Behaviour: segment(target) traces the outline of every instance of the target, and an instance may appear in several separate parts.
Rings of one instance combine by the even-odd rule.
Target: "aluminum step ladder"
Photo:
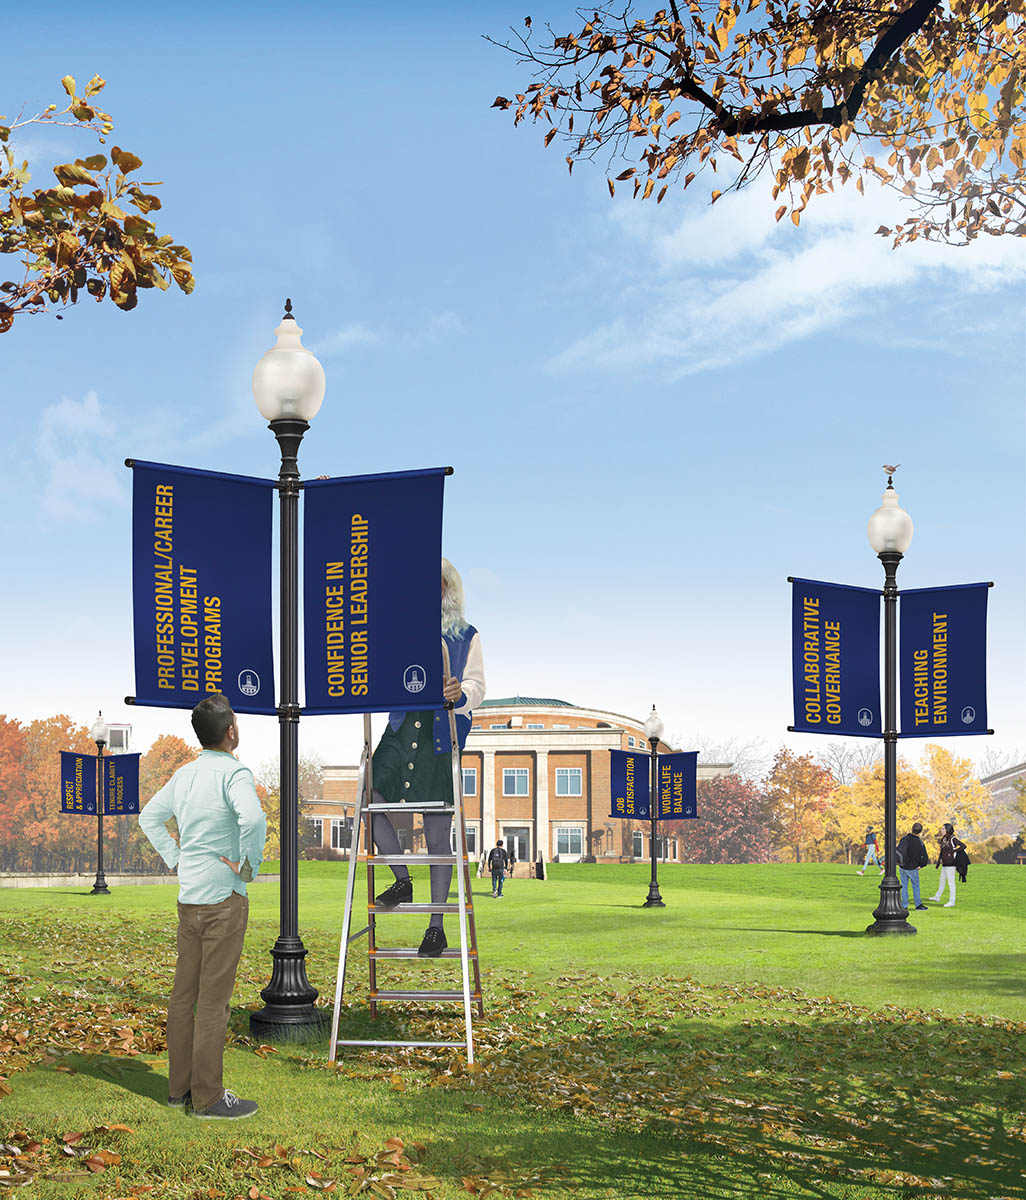
[[[358,780],[358,799],[352,832],[329,1054],[329,1062],[336,1062],[339,1046],[388,1047],[465,1047],[468,1064],[473,1062],[472,1010],[476,1004],[478,1015],[483,1017],[483,999],[467,849],[459,747],[456,735],[454,705],[447,706],[452,749],[453,806],[440,806],[435,803],[373,803],[371,714],[364,714],[364,745]],[[462,1001],[466,1033],[464,1041],[419,1041],[376,1039],[347,1039],[338,1037],[349,946],[364,935],[368,935],[369,1004],[371,1017],[376,1018],[378,1004],[390,1001]],[[376,978],[379,960],[418,959],[417,947],[386,948],[377,946],[377,917],[394,913],[458,913],[460,948],[445,948],[439,959],[461,959],[462,989],[380,989]],[[456,854],[421,854],[381,855],[374,852],[371,817],[377,812],[453,814],[457,843]],[[388,909],[375,906],[374,867],[395,865],[452,864],[457,883],[457,903],[404,903]],[[360,834],[365,837],[368,895],[366,927],[351,933]],[[446,676],[450,673],[448,650],[443,640],[443,663]]]

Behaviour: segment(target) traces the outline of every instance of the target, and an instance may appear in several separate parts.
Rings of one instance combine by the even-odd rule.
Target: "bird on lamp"
[[[884,469],[888,474],[888,486],[892,486],[892,477],[894,472],[899,468],[901,464],[891,465],[884,464],[882,469]]]

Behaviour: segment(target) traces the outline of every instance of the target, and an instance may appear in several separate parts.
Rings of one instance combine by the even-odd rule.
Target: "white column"
[[[548,752],[540,749],[536,754],[535,793],[536,800],[535,811],[535,840],[534,853],[536,858],[541,857],[547,864],[551,859],[549,844],[550,831],[549,812],[548,766]]]
[[[480,847],[481,856],[486,855],[494,845],[497,837],[495,811],[495,750],[482,750],[482,779],[481,802],[482,823]]]

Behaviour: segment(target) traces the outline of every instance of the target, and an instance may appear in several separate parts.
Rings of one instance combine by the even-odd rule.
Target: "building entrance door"
[[[517,862],[531,861],[530,834],[530,827],[512,827],[506,826],[503,830],[504,846],[508,853],[515,853]]]

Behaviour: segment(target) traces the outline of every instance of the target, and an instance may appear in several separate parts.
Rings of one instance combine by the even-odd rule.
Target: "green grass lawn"
[[[250,920],[225,1059],[225,1084],[262,1105],[256,1118],[212,1126],[167,1109],[163,1014],[174,966],[175,887],[124,887],[103,898],[67,889],[0,891],[3,989],[0,995],[0,1068],[11,1091],[0,1103],[0,1140],[23,1149],[27,1194],[55,1197],[287,1197],[327,1190],[348,1195],[659,1197],[1026,1197],[1026,920],[1022,914],[1026,870],[975,864],[954,908],[917,913],[915,938],[866,938],[880,878],[831,864],[660,868],[663,910],[644,910],[648,867],[555,864],[548,881],[509,880],[506,899],[493,901],[487,880],[474,880],[487,1016],[477,1027],[474,1070],[457,1053],[348,1051],[336,1069],[327,1063],[327,1042],[263,1048],[249,1038],[248,1013],[260,1007],[278,921],[278,885],[250,886]],[[301,865],[300,914],[309,977],[331,1007],[346,867],[333,862]],[[373,1026],[366,1007],[366,957],[360,942],[353,956],[343,1026],[349,1036],[460,1037],[459,1007],[390,1006]],[[381,964],[379,986],[451,978],[458,987],[459,962]],[[417,944],[426,918],[392,915],[378,921],[381,944]],[[68,1133],[83,1133],[68,1149],[85,1151],[73,1158],[59,1148]],[[427,896],[426,869],[419,869],[415,897]],[[924,894],[933,895],[937,875],[924,869]]]

